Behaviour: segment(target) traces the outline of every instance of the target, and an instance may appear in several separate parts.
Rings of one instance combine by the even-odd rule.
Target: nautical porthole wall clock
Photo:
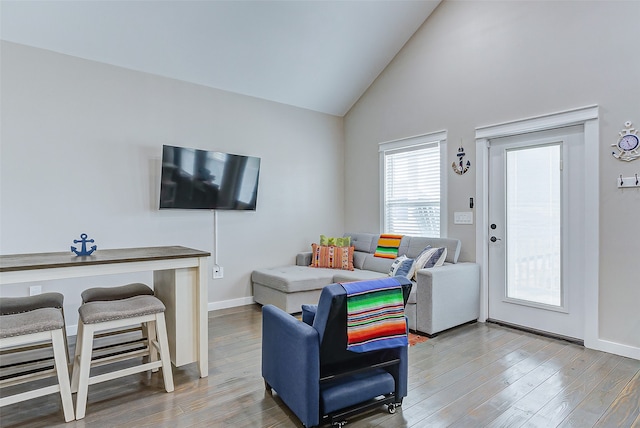
[[[615,147],[619,150],[617,152],[613,150],[612,154],[614,158],[624,161],[631,161],[640,157],[640,139],[638,136],[638,131],[632,127],[632,122],[628,120],[625,124],[625,128],[619,134],[618,142],[610,146]]]

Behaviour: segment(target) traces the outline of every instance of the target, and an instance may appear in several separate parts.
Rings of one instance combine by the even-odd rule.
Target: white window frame
[[[379,143],[379,171],[380,181],[379,185],[380,195],[380,233],[385,233],[384,227],[386,223],[385,218],[386,213],[385,204],[385,153],[391,151],[401,150],[423,145],[438,144],[440,149],[440,237],[447,237],[447,231],[448,227],[447,220],[448,215],[447,202],[447,151],[447,131],[444,130],[402,139]]]

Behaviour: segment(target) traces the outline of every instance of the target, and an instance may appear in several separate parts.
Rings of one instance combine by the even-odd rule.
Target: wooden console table
[[[0,255],[0,285],[81,277],[149,271],[153,271],[155,295],[165,304],[168,335],[172,362],[177,367],[197,361],[201,377],[208,377],[208,321],[207,312],[208,298],[207,275],[207,260],[211,253],[179,246],[155,247],[99,250],[89,256],[76,256],[68,252],[43,253],[8,255]]]

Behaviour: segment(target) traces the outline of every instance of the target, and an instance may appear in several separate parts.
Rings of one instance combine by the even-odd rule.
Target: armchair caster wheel
[[[395,414],[396,410],[396,405],[392,403],[390,404],[389,404],[387,409],[389,414]]]
[[[265,379],[264,383],[266,391],[270,394],[272,394],[272,388],[266,381]]]

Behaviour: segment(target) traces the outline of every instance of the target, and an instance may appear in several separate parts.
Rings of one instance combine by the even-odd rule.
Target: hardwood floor
[[[491,324],[478,323],[463,326],[410,348],[409,392],[397,414],[389,415],[383,407],[350,420],[348,427],[548,427],[640,427],[640,361],[586,349],[577,345]],[[301,427],[300,423],[276,395],[266,394],[260,373],[261,343],[261,313],[258,305],[212,311],[209,315],[209,378],[200,379],[195,364],[173,370],[176,389],[172,394],[164,392],[161,374],[139,374],[90,387],[86,419],[64,424],[59,396],[52,395],[5,407],[0,409],[0,426],[6,427]]]

